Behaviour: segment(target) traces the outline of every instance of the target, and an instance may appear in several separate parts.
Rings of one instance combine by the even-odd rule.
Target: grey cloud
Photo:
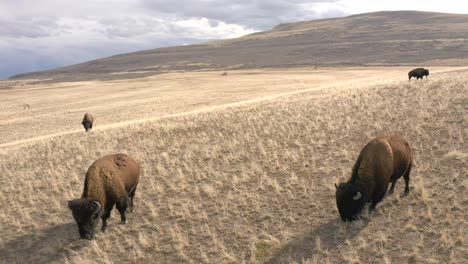
[[[168,35],[175,35],[180,34],[177,27],[172,26],[173,22],[171,21],[154,18],[146,17],[137,17],[139,18],[125,17],[127,18],[109,19],[103,19],[99,20],[99,24],[100,24],[104,31],[106,36],[110,38],[118,37],[123,38],[128,38],[151,34]]]
[[[116,37],[120,37],[125,38],[137,36],[146,33],[150,30],[152,30],[150,26],[148,25],[147,21],[140,22],[133,18],[126,17],[128,18],[112,19],[103,19],[98,22],[103,25],[105,34],[111,38]]]
[[[36,38],[50,36],[56,33],[59,27],[54,19],[50,18],[42,17],[30,19],[32,18],[17,18],[16,20],[0,19],[0,37],[12,37],[19,38],[23,37],[30,38]]]
[[[257,29],[268,29],[280,23],[319,18],[323,17],[322,14],[309,10],[305,9],[306,6],[315,3],[327,3],[338,2],[335,0],[317,0],[313,1],[297,0],[293,0],[287,1],[283,0],[261,1],[237,0],[238,1],[226,0],[212,0],[206,1],[186,0],[174,1],[173,3],[163,0],[141,0],[143,5],[151,10],[156,14],[174,14],[182,18],[193,17],[203,17],[220,21],[246,26]]]
[[[220,23],[220,21],[212,19],[209,19],[209,23],[211,27],[217,27]]]
[[[134,12],[144,12],[136,0],[129,1],[103,0],[83,0],[79,1],[73,0],[20,0],[2,0],[0,3],[0,15],[3,17],[11,16],[12,18],[23,17],[47,16],[50,17],[101,17],[105,16],[109,17],[114,15],[119,16]]]

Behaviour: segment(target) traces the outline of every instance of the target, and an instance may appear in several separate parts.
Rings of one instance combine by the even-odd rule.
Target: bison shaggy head
[[[424,69],[424,75],[427,76],[429,75],[429,70],[428,69]]]
[[[76,222],[78,226],[80,237],[82,239],[95,239],[96,229],[102,210],[101,206],[99,202],[95,200],[84,198],[69,201],[68,206],[71,211]]]
[[[365,199],[364,195],[360,192],[356,186],[350,183],[340,183],[338,187],[335,183],[336,191],[336,199],[337,207],[339,211],[342,221],[352,221],[358,218],[360,213],[365,205]]]
[[[91,131],[92,126],[91,122],[86,120],[87,121],[83,121],[83,123],[82,123],[87,133],[90,129]]]

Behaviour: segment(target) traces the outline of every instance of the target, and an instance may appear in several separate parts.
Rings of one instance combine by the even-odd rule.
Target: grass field
[[[36,84],[20,81],[3,86],[12,88],[0,90],[0,172],[0,263],[335,263],[466,263],[468,259],[468,171],[468,70],[464,68],[431,68],[429,79],[408,82],[405,67],[376,68],[318,68],[234,71],[223,77],[220,72],[177,73],[123,81]],[[390,132],[400,133],[412,144],[415,151],[415,163],[411,177],[411,194],[403,197],[403,180],[397,183],[395,194],[377,206],[377,211],[361,220],[346,225],[341,222],[335,204],[334,183],[346,180],[361,148],[372,138]],[[106,233],[99,233],[96,241],[80,241],[75,223],[66,205],[68,200],[81,196],[85,172],[92,162],[103,155],[118,152],[128,153],[141,162],[142,174],[135,201],[135,212],[128,215],[129,224],[120,226],[115,210]],[[97,121],[95,129],[86,134],[80,123],[84,112],[92,113]]]

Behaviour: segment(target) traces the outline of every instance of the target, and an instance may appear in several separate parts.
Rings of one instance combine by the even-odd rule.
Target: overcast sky
[[[210,0],[67,0],[0,0],[0,78],[5,78],[14,74],[57,67],[128,52],[167,46],[190,44],[215,39],[233,38],[254,32],[271,28],[281,23],[344,16],[359,13],[388,10],[414,10],[456,13],[468,13],[468,1],[453,0],[437,1],[418,1],[396,0],[389,1],[339,0]]]

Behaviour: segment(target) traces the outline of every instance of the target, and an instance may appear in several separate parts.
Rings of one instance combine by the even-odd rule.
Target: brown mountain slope
[[[141,77],[168,71],[174,71],[276,67],[285,67],[311,65],[392,65],[424,64],[429,65],[468,65],[468,32],[465,28],[468,24],[468,15],[410,11],[393,11],[362,14],[341,18],[326,19],[278,25],[272,30],[256,33],[235,39],[209,42],[202,44],[155,49],[119,55],[46,71],[16,75],[11,78],[51,78],[62,81],[67,80],[115,79]]]

